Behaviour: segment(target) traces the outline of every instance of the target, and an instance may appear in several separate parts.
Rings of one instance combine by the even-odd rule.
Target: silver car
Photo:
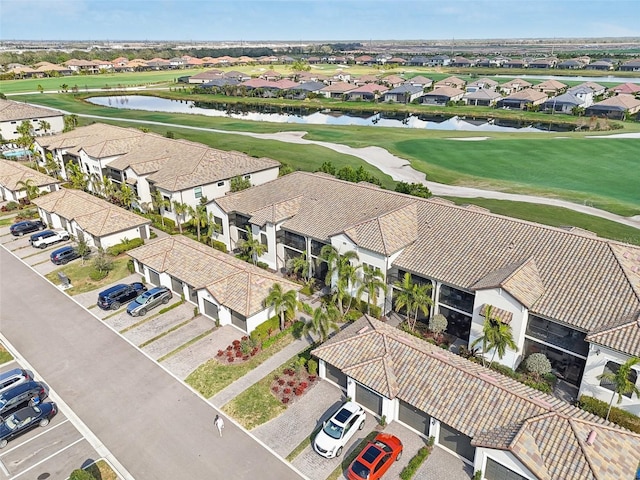
[[[167,287],[156,287],[143,293],[130,303],[127,308],[127,313],[133,316],[143,316],[151,309],[161,304],[166,304],[172,299],[172,293]]]

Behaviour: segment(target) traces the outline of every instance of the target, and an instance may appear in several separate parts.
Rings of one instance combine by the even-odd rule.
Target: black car
[[[30,233],[38,230],[42,230],[46,228],[45,224],[40,220],[33,221],[29,220],[18,222],[10,226],[10,231],[12,235],[17,236],[21,236],[27,233]]]
[[[58,410],[57,406],[53,401],[21,409],[4,419],[0,426],[0,449],[7,446],[8,441],[38,426],[44,427],[48,425],[51,419],[57,414]]]
[[[0,396],[0,419],[7,416],[12,412],[20,408],[27,406],[32,399],[37,399],[36,403],[44,400],[48,395],[48,391],[44,384],[36,381],[28,381],[15,386],[3,392]]]
[[[66,246],[55,250],[50,254],[50,258],[53,263],[57,265],[63,265],[71,261],[81,257],[81,256],[77,249],[71,246]]]
[[[120,308],[123,303],[128,302],[147,290],[147,287],[143,284],[139,282],[135,282],[130,284],[119,284],[109,288],[99,293],[98,298],[97,305],[104,310],[116,310]]]

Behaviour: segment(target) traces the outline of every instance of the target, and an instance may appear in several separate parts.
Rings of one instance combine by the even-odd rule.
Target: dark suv
[[[116,310],[120,308],[123,303],[128,302],[147,290],[147,288],[141,282],[135,282],[128,285],[126,284],[119,284],[109,288],[99,293],[98,298],[97,305],[104,310]]]
[[[27,233],[30,233],[38,230],[42,230],[46,228],[45,224],[40,220],[33,221],[29,220],[18,222],[10,226],[10,231],[12,235],[17,236],[21,236]]]
[[[55,250],[51,253],[50,258],[53,263],[57,265],[63,265],[71,261],[81,257],[76,248],[70,246],[66,246]]]
[[[28,405],[31,400],[37,397],[38,401],[37,403],[42,402],[48,395],[48,390],[42,382],[30,381],[18,385],[0,394],[0,418],[5,417],[15,410]]]

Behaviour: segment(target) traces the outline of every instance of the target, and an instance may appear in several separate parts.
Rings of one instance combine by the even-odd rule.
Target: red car
[[[369,442],[362,451],[351,464],[347,471],[347,478],[350,480],[375,480],[380,479],[393,463],[401,458],[403,450],[402,442],[396,437],[392,435],[384,433],[379,433],[372,442]]]

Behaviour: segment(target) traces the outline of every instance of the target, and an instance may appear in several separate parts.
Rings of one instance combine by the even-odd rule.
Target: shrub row
[[[124,252],[140,246],[144,244],[144,240],[140,238],[134,238],[134,239],[122,241],[121,243],[112,246],[107,248],[107,253],[113,256],[117,256]]]
[[[408,465],[404,468],[400,474],[400,478],[403,480],[410,480],[415,474],[418,469],[427,458],[431,452],[434,442],[434,437],[429,437],[427,445],[419,449],[416,455],[409,461]]]
[[[628,429],[636,433],[640,433],[640,417],[621,409],[612,406],[609,418],[610,421],[620,426]],[[578,406],[582,409],[588,412],[606,419],[609,403],[602,401],[590,396],[582,395],[578,401]]]
[[[162,309],[158,312],[158,314],[162,314],[167,312],[181,305],[186,301],[182,300],[174,304],[168,306]]]

